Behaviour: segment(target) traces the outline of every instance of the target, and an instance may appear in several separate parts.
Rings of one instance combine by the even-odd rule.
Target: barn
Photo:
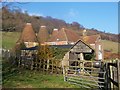
[[[101,37],[98,33],[97,35],[89,35],[91,36],[84,35],[79,38],[82,40],[92,47],[95,51],[95,59],[98,60],[103,60],[104,58],[104,53],[103,46],[101,41]]]
[[[94,57],[94,49],[89,45],[80,39],[70,48],[70,49],[65,55],[62,61],[62,65],[64,71],[64,69],[64,67],[68,66],[66,67],[72,66],[76,66],[85,65],[83,63],[79,63],[79,61],[90,60]],[[64,72],[63,70],[63,74]]]

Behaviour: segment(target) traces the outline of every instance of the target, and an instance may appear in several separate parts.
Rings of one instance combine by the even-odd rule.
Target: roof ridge
[[[80,40],[77,40],[75,44],[71,47],[69,51],[79,42],[81,41],[82,42],[85,44],[91,49],[95,50],[95,49],[91,47],[88,43],[83,40],[79,39]]]

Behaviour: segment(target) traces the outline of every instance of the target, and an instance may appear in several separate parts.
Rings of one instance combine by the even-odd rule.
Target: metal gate
[[[64,80],[70,83],[78,85],[81,87],[86,88],[93,88],[98,89],[96,88],[101,89],[106,89],[106,83],[107,83],[106,79],[107,81],[106,76],[107,78],[106,73],[106,64],[99,61],[94,61],[78,60],[69,60],[69,65],[70,66],[64,67],[65,72],[64,76]],[[70,63],[75,63],[71,65]]]

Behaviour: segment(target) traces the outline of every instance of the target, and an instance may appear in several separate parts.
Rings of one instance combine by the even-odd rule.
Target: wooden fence
[[[107,78],[107,83],[108,83],[106,87],[110,90],[112,89],[113,90],[117,90],[115,89],[120,90],[120,61],[118,60],[114,62],[110,62],[106,64],[107,74],[106,72]]]
[[[49,73],[53,74],[51,73],[58,74],[62,74],[61,60],[53,59],[47,60],[43,60],[41,59],[39,60],[36,55],[35,58],[31,56],[21,56],[19,59],[19,67],[27,68],[28,69],[32,70],[36,70],[40,71],[44,73]]]

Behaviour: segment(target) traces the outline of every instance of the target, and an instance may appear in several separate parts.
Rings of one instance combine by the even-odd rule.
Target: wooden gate
[[[111,90],[112,87],[113,89],[113,90],[117,88],[117,90],[120,90],[120,61],[114,62],[116,63],[104,62],[94,61],[78,60],[69,60],[69,64],[70,62],[74,63],[73,62],[75,63],[74,66],[70,66],[64,67],[65,72],[64,77],[64,81],[67,81],[73,84],[79,85],[80,86],[84,88],[93,88],[97,89],[97,88],[101,90]]]
[[[105,82],[106,78],[105,74],[106,76],[106,72],[105,68],[106,70],[105,66],[106,68],[105,64],[101,63],[103,62],[98,61],[94,61],[78,60],[69,60],[69,64],[70,62],[74,63],[72,62],[76,63],[72,66],[70,66],[64,67],[65,71],[64,80],[69,82],[73,84],[76,84],[84,88],[94,88],[105,89],[106,81]]]

